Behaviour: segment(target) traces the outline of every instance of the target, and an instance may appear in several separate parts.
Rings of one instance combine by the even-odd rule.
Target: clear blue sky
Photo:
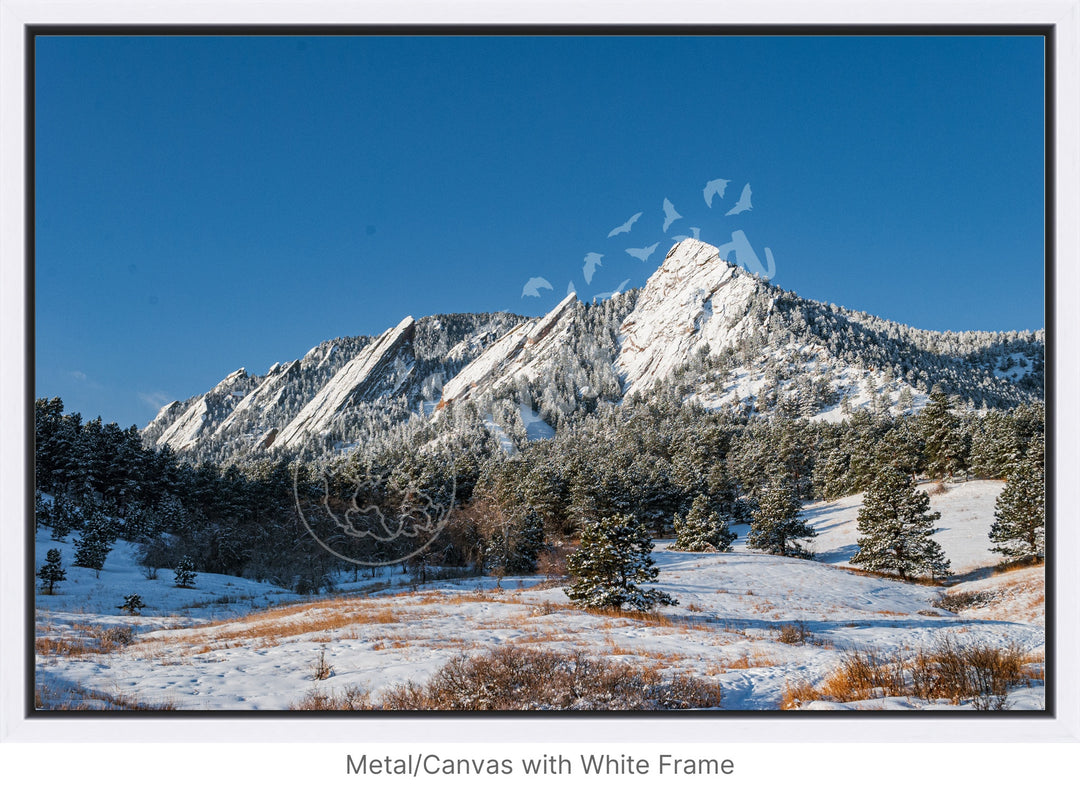
[[[698,226],[701,238],[719,246],[741,229],[764,264],[766,246],[776,259],[775,283],[801,294],[928,329],[1034,329],[1043,327],[1043,41],[1038,37],[505,38],[431,37],[38,37],[36,57],[36,394],[62,397],[68,410],[126,425],[148,423],[163,402],[203,392],[240,365],[257,374],[335,336],[379,333],[405,317],[459,311],[545,312],[564,296],[571,279],[584,299],[627,283],[641,286],[673,241]],[[730,180],[724,196],[707,207],[702,189],[717,177]],[[752,186],[752,210],[727,216],[746,183]],[[588,252],[604,255],[589,285],[581,268]],[[521,296],[531,277],[544,277],[554,289]],[[662,231],[665,197],[683,217]],[[660,243],[644,264],[624,251]],[[641,211],[630,233],[609,238],[607,233]]]

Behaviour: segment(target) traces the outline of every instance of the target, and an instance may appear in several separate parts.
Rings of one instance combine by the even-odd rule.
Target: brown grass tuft
[[[806,681],[798,681],[794,683],[785,682],[779,707],[782,710],[793,710],[815,701],[823,699],[823,694]]]
[[[897,656],[886,657],[873,648],[846,652],[839,668],[822,683],[820,690],[822,694],[839,702],[850,702],[890,696],[907,696],[929,701],[946,700],[955,705],[969,700],[977,710],[1001,710],[1007,708],[1007,693],[1010,688],[1041,678],[1037,666],[1034,670],[1016,645],[999,648],[980,643],[960,645],[954,635],[945,635],[931,649],[920,649],[907,659]]]

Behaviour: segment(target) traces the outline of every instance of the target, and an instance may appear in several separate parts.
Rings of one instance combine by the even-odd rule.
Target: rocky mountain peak
[[[752,298],[766,285],[738,266],[720,259],[718,248],[697,240],[685,239],[673,247],[658,270],[651,276],[642,290],[633,311],[625,319],[619,332],[620,352],[615,368],[628,394],[647,390],[667,377],[701,347],[708,344],[714,351],[735,343],[758,321],[749,315]]]

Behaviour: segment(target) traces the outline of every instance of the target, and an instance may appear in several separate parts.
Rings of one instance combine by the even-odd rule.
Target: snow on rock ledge
[[[273,440],[268,446],[274,450],[298,444],[304,437],[325,431],[333,421],[336,413],[348,405],[353,398],[364,393],[378,381],[386,366],[394,360],[402,346],[411,342],[416,322],[412,316],[408,316],[395,327],[386,331],[337,372],[333,377]]]
[[[747,314],[754,295],[763,288],[762,283],[743,269],[720,258],[717,247],[692,239],[684,239],[671,249],[659,269],[650,277],[638,298],[634,309],[625,319],[619,333],[620,353],[615,365],[626,395],[647,390],[671,375],[673,371],[706,343],[715,352],[729,345],[736,345],[756,322]]]
[[[577,302],[577,295],[571,292],[543,318],[525,321],[517,325],[489,347],[444,386],[438,409],[442,409],[456,400],[490,391],[519,377],[532,378],[542,371],[544,363],[557,352],[566,328],[566,322]]]

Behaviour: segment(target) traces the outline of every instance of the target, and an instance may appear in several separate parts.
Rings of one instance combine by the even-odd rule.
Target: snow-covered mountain
[[[615,366],[628,395],[647,391],[668,378],[705,346],[714,351],[737,347],[742,340],[750,337],[762,322],[752,310],[753,298],[768,292],[768,285],[737,266],[722,260],[716,248],[702,242],[688,239],[673,248],[658,270],[650,278],[619,332],[620,351]]]
[[[144,431],[146,441],[201,457],[222,459],[264,451],[290,452],[313,443],[322,451],[346,448],[374,431],[426,418],[434,422],[467,409],[503,442],[548,435],[605,402],[662,395],[711,407],[740,404],[746,411],[837,419],[861,406],[878,413],[917,410],[935,383],[970,406],[1008,406],[1043,398],[1043,332],[930,332],[800,297],[721,259],[716,247],[688,238],[675,245],[643,288],[587,305],[571,293],[542,318],[524,318],[504,313],[408,317],[376,338],[343,338],[318,345],[300,360],[275,366],[263,377],[236,370],[206,394],[167,405]]]
[[[352,403],[374,400],[382,395],[395,392],[415,366],[410,344],[415,328],[415,320],[409,315],[395,327],[385,332],[336,373],[273,440],[268,442],[268,447],[288,447],[300,444],[306,436],[323,434],[331,423],[335,415]]]

